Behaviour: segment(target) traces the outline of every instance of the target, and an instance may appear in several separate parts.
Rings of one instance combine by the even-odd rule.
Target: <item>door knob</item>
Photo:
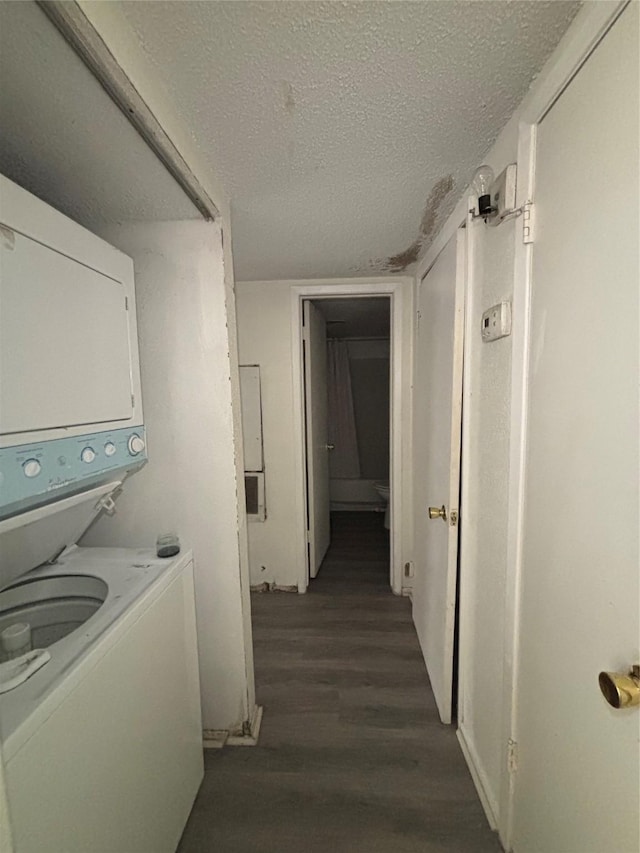
[[[435,519],[440,518],[446,522],[447,518],[447,514],[445,505],[443,503],[442,507],[429,507],[428,512],[430,519]]]
[[[335,445],[333,444],[326,444],[325,447],[327,451],[331,451],[335,449]]]
[[[629,673],[613,672],[601,672],[598,679],[600,688],[606,701],[613,707],[617,709],[640,705],[640,665],[634,665]]]

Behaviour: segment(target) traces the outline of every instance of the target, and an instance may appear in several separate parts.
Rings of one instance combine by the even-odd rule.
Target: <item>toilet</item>
[[[378,494],[385,500],[386,504],[384,519],[384,525],[386,529],[390,529],[390,506],[389,502],[390,496],[390,486],[388,482],[375,482],[374,486]]]

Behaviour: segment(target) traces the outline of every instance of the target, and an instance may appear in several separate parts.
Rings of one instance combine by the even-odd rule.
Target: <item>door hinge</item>
[[[518,746],[517,742],[510,738],[508,741],[507,758],[507,764],[508,772],[512,774],[516,773],[518,769]]]
[[[312,531],[308,530],[306,532],[306,540],[309,545],[311,542],[311,532]]]
[[[523,244],[530,244],[534,242],[534,206],[532,202],[527,202],[522,207],[523,235]]]
[[[449,516],[449,518],[450,526],[454,527],[457,526],[458,522],[458,511],[456,510],[451,510]]]

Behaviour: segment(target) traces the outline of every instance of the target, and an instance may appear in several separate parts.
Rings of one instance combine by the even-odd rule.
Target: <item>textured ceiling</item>
[[[118,2],[116,11],[135,34],[164,97],[171,101],[206,166],[230,195],[237,280],[330,277],[408,270],[452,209],[488,149],[579,8],[576,2],[529,0],[486,2],[400,2]],[[34,2],[0,2],[0,171],[94,230],[106,222],[198,217],[196,210]]]
[[[98,230],[105,222],[198,218],[199,214],[176,183],[43,13],[33,2],[0,2],[0,172],[87,227]]]
[[[220,178],[232,200],[232,220],[236,276],[238,280],[341,276],[401,271],[423,250],[457,201],[489,147],[568,26],[580,4],[561,0],[450,2],[124,2],[119,8],[135,31],[164,91],[173,101],[209,168]]]
[[[368,298],[336,298],[312,300],[327,321],[327,333],[330,337],[343,338],[374,337],[390,338],[390,297],[370,297]]]

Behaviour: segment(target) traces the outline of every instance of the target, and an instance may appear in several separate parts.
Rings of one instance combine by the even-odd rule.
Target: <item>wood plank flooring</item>
[[[332,544],[318,576],[305,596],[282,593],[257,594],[252,599],[258,701],[265,708],[259,747],[206,751],[206,774],[179,849],[180,853],[495,853],[501,849],[495,834],[489,829],[452,728],[440,724],[411,617],[409,600],[394,596],[389,589],[389,542],[381,513],[332,513]]]

